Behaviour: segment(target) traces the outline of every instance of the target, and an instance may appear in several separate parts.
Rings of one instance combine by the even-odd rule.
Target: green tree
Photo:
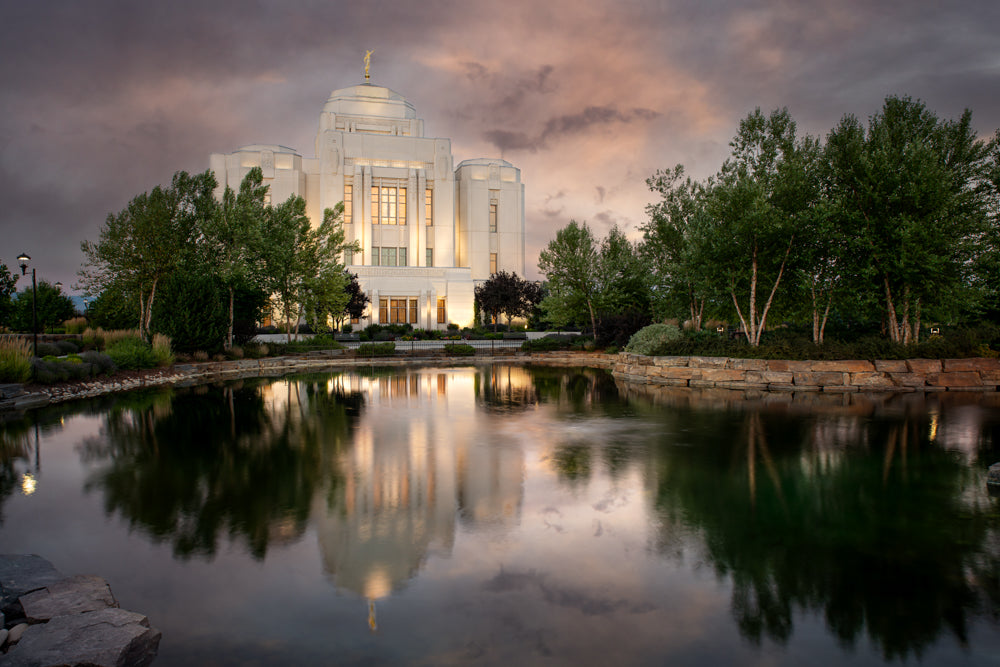
[[[16,284],[18,276],[10,272],[5,264],[0,263],[0,330],[7,326],[12,313],[12,297],[16,291]]]
[[[635,330],[648,323],[650,308],[650,284],[647,266],[636,244],[632,243],[615,224],[600,243],[597,267],[598,281],[598,297],[599,323],[624,314],[630,314],[628,319],[633,322],[632,331],[623,331],[614,338],[624,338],[623,345]]]
[[[124,292],[124,286],[120,283],[112,283],[88,302],[85,314],[90,326],[103,328],[107,330],[125,329],[134,327],[139,318],[138,299]]]
[[[714,276],[724,282],[720,287],[728,292],[749,343],[756,347],[766,327],[767,318],[787,268],[796,236],[803,219],[809,215],[818,195],[811,169],[819,145],[812,139],[797,140],[795,123],[786,109],[777,110],[766,116],[758,109],[741,121],[738,133],[731,143],[733,153],[706,192],[709,223],[699,241],[698,251],[702,265],[715,267]],[[768,290],[765,298],[758,292],[761,288]]]
[[[301,315],[306,314],[312,321],[325,323],[327,316],[340,317],[350,299],[346,291],[348,281],[344,275],[344,266],[341,262],[345,250],[359,251],[356,242],[347,243],[342,221],[343,203],[324,211],[324,219],[320,226],[313,230],[305,213],[305,202],[301,197],[293,196],[276,208],[272,208],[265,220],[262,237],[262,253],[265,284],[268,290],[277,300],[291,341],[293,321],[296,333]]]
[[[598,269],[599,248],[587,223],[578,224],[574,219],[567,226],[557,232],[556,236],[539,255],[539,270],[547,276],[549,293],[541,305],[548,319],[558,327],[580,319],[585,320],[589,315],[592,331],[597,332],[597,301],[599,292]]]
[[[694,331],[701,331],[705,306],[712,292],[706,269],[698,264],[697,241],[706,222],[704,186],[684,175],[684,166],[678,165],[672,170],[658,171],[646,182],[650,190],[660,195],[661,200],[647,207],[648,220],[643,227],[643,244],[640,251],[646,262],[654,315],[660,319],[667,319],[679,310],[684,312]]]
[[[866,132],[854,116],[845,116],[827,139],[832,170],[831,191],[844,215],[845,231],[863,240],[870,262],[868,273],[881,292],[890,340],[902,343],[918,342],[921,319],[930,307],[940,313],[956,310],[970,311],[974,304],[972,270],[986,234],[991,203],[988,193],[989,143],[979,141],[972,127],[969,110],[958,121],[941,120],[922,103],[906,97],[888,97],[879,113],[871,118]]]
[[[158,284],[171,274],[195,248],[195,234],[214,213],[216,204],[212,194],[217,182],[210,171],[193,176],[182,171],[176,173],[169,187],[157,187],[132,199],[126,208],[115,214],[110,214],[101,229],[98,242],[85,241],[80,245],[86,259],[79,273],[82,285],[88,294],[97,294],[114,283],[119,283],[127,294],[137,294],[139,302],[139,330],[144,337],[149,337],[154,303]]]
[[[40,331],[45,331],[55,328],[74,315],[75,310],[71,299],[61,293],[61,290],[45,281],[40,281],[37,285],[37,299],[34,304],[37,311],[37,322]],[[29,287],[16,295],[13,305],[12,328],[22,331],[31,331],[33,323],[32,311],[33,303],[33,290]]]
[[[225,338],[224,349],[232,349],[235,312],[235,292],[238,285],[256,281],[258,277],[262,227],[266,213],[266,197],[269,187],[264,185],[262,171],[259,167],[254,167],[245,176],[237,193],[227,186],[223,194],[222,201],[214,209],[213,214],[205,219],[201,241],[208,264],[213,272],[222,281],[228,301],[228,323]]]

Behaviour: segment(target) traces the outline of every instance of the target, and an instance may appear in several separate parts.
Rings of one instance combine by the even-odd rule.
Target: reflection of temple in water
[[[458,516],[464,524],[501,527],[519,520],[524,469],[523,455],[519,448],[499,446],[489,438],[488,416],[475,412],[474,369],[416,369],[366,377],[354,375],[337,378],[364,396],[366,409],[355,431],[353,444],[345,450],[338,461],[344,482],[314,499],[313,515],[325,569],[339,588],[374,601],[403,587],[414,576],[430,553],[449,554],[453,546]]]

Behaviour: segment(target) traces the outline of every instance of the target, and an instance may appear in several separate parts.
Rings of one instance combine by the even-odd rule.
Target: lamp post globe
[[[25,253],[21,253],[17,258],[20,267],[23,275],[25,275],[28,264],[31,258]]]

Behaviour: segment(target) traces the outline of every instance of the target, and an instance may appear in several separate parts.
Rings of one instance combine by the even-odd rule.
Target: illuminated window
[[[428,187],[425,191],[425,222],[426,226],[433,226],[433,190]]]
[[[437,298],[437,323],[442,324],[447,323],[446,310],[446,302],[445,298]]]
[[[345,183],[344,188],[344,218],[343,222],[346,224],[350,224],[353,220],[353,185],[350,183]]]
[[[406,224],[406,188],[395,185],[384,185],[382,180],[376,179],[371,188],[372,221],[373,225],[379,224],[386,225]]]
[[[434,267],[433,260],[433,248],[426,248],[426,252],[425,265],[427,267]]]
[[[409,299],[409,323],[413,324],[417,324],[418,314],[418,299]]]
[[[497,232],[497,204],[495,201],[490,204],[489,217],[489,231],[494,233]]]
[[[497,271],[497,253],[490,253],[490,274],[495,274]]]
[[[379,298],[379,323],[388,323],[388,308],[389,300],[385,298]]]
[[[396,188],[390,187],[381,187],[381,197],[380,224],[396,225]]]
[[[405,323],[407,315],[407,299],[390,299],[390,323]]]

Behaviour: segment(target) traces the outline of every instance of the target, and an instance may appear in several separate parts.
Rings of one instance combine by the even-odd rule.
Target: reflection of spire
[[[375,606],[375,599],[369,599],[369,603],[368,624],[370,629],[373,633],[377,631],[376,613]]]

